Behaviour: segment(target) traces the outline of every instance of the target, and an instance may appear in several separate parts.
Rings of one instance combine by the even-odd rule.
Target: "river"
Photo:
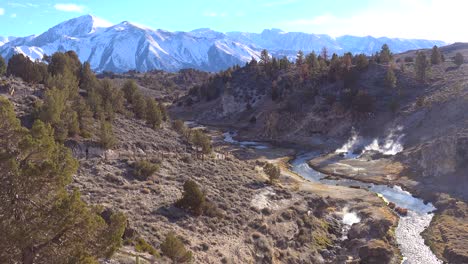
[[[422,199],[416,198],[410,193],[397,186],[390,187],[390,186],[365,183],[354,180],[347,179],[333,180],[325,179],[325,175],[312,169],[307,162],[320,153],[314,152],[309,152],[298,156],[290,162],[293,171],[308,180],[330,185],[351,186],[359,186],[377,194],[382,197],[385,201],[395,203],[396,206],[408,209],[408,216],[400,216],[399,223],[395,231],[396,239],[403,257],[402,264],[434,264],[443,263],[433,253],[427,245],[425,245],[424,240],[420,234],[428,227],[433,216],[433,212],[436,208],[430,203],[425,204]],[[238,141],[234,139],[235,133],[223,133],[225,142],[255,149],[264,149],[272,146],[252,141]],[[345,211],[343,214],[343,223],[351,225],[360,221],[359,217],[354,213]]]

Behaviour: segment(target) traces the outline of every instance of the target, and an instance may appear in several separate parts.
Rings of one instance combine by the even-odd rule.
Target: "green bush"
[[[169,258],[174,262],[172,263],[181,263],[190,262],[192,258],[192,252],[187,250],[184,245],[182,241],[177,237],[176,236],[174,232],[170,232],[166,237],[165,241],[161,244],[161,250],[164,256],[168,257]]]
[[[270,163],[266,163],[263,168],[264,172],[268,175],[270,183],[274,183],[275,182],[279,179],[281,173],[280,172],[280,168],[276,165]]]
[[[159,164],[156,164],[148,161],[143,160],[143,161],[136,161],[133,167],[134,169],[134,175],[137,179],[142,180],[146,180],[159,170]]]
[[[193,132],[191,136],[191,141],[197,148],[201,148],[203,153],[206,154],[212,153],[211,152],[212,150],[211,141],[210,137],[207,135],[202,131],[198,129],[196,130],[192,130]]]
[[[135,241],[135,246],[134,246],[136,251],[141,253],[146,252],[154,256],[159,257],[159,254],[155,248],[142,238],[140,237],[138,237]]]
[[[196,215],[201,215],[203,212],[206,200],[205,194],[201,191],[198,185],[195,181],[191,180],[187,180],[184,184],[184,190],[182,198],[176,202],[176,206],[187,210],[191,212]]]

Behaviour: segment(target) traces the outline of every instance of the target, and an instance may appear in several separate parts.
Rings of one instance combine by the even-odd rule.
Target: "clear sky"
[[[115,24],[126,20],[145,25],[152,28],[174,31],[189,31],[197,28],[208,27],[222,32],[233,31],[259,32],[267,28],[278,28],[288,31],[299,31],[313,33],[322,33],[338,36],[347,34],[361,36],[369,35],[408,38],[419,38],[443,40],[448,42],[463,41],[468,42],[468,0],[330,0],[326,1],[306,0],[166,0],[72,0],[68,1],[40,0],[0,0],[0,36],[23,36],[42,33],[52,26],[71,18],[86,14],[92,14]]]

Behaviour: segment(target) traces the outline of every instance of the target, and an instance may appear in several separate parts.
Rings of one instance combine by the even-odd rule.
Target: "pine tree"
[[[146,111],[147,107],[146,101],[140,91],[136,92],[135,93],[132,100],[133,102],[133,112],[134,112],[136,117],[140,119],[145,119],[146,117],[147,109]]]
[[[385,81],[385,86],[392,89],[396,88],[397,80],[396,76],[395,75],[394,71],[392,67],[389,67],[386,74]]]
[[[415,70],[416,78],[421,81],[423,81],[426,79],[427,71],[429,67],[429,64],[426,57],[425,53],[421,51],[419,51],[418,53],[417,51],[415,62],[415,66],[414,64]]]
[[[266,65],[269,64],[270,60],[270,56],[267,50],[265,49],[261,51],[260,60],[260,64]]]
[[[442,61],[442,55],[439,48],[435,45],[434,47],[433,45],[431,56],[431,64],[436,65],[441,63]]]
[[[203,213],[203,209],[205,205],[206,199],[205,195],[200,189],[198,185],[195,181],[191,180],[187,180],[184,184],[183,189],[184,187],[183,197],[176,202],[176,206],[187,210],[191,212],[196,215],[200,215]]]
[[[325,47],[323,47],[321,51],[320,56],[324,61],[327,61],[328,59],[328,49]]]
[[[211,153],[212,149],[210,137],[208,136],[200,130],[194,130],[192,134],[191,141],[197,148],[201,148],[203,154],[207,154]]]
[[[299,66],[303,64],[304,62],[304,52],[301,50],[299,50],[296,56],[296,65],[300,65]]]
[[[154,129],[159,128],[162,122],[162,115],[159,107],[157,102],[153,99],[149,98],[146,103],[146,118],[147,122],[150,126],[150,127]]]
[[[104,149],[109,149],[113,147],[117,142],[112,129],[112,124],[109,122],[102,119],[101,120],[101,124],[99,136],[100,144]]]
[[[161,244],[161,250],[163,254],[172,260],[174,264],[177,263],[181,263],[190,262],[192,258],[192,252],[185,249],[185,247],[181,240],[177,238],[174,232],[170,232],[166,237],[165,241]]]
[[[0,76],[2,76],[6,74],[7,66],[3,57],[1,55],[0,58]]]
[[[96,263],[97,259],[110,256],[120,245],[126,221],[118,220],[114,217],[108,225],[99,215],[98,208],[87,206],[81,199],[78,191],[67,191],[66,186],[72,182],[72,176],[76,171],[78,164],[71,154],[70,150],[54,141],[53,129],[39,120],[34,123],[30,131],[20,126],[20,122],[15,116],[12,105],[8,100],[0,98],[0,167],[0,179],[1,183],[0,188],[0,233],[0,263],[51,263],[75,263],[86,260],[90,263]]]
[[[392,54],[390,50],[388,45],[386,44],[384,44],[381,49],[380,53],[379,54],[379,62],[384,64],[389,63],[392,59]]]
[[[90,63],[88,62],[84,62],[81,68],[80,79],[79,87],[84,90],[89,92],[90,91],[98,88],[98,81],[95,75],[91,69]]]
[[[369,61],[366,55],[364,54],[358,54],[356,58],[356,65],[357,69],[361,71],[367,69],[368,65],[369,65]]]
[[[128,103],[133,103],[133,100],[134,96],[138,89],[138,87],[135,81],[133,80],[127,80],[124,84],[123,88],[122,89],[124,93],[124,96]]]

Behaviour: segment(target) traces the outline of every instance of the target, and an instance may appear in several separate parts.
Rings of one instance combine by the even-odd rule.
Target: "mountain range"
[[[155,69],[170,71],[177,71],[184,68],[193,68],[206,71],[219,71],[236,64],[244,64],[254,58],[258,58],[262,49],[266,49],[274,56],[280,57],[285,56],[293,60],[298,50],[308,53],[313,51],[318,52],[325,46],[330,53],[342,54],[346,52],[372,54],[380,50],[382,44],[388,44],[391,50],[396,53],[414,49],[429,48],[435,45],[441,46],[447,44],[443,41],[415,39],[361,37],[347,35],[335,38],[322,34],[313,34],[298,32],[286,32],[279,29],[267,29],[260,33],[234,32],[221,33],[207,28],[198,29],[188,32],[171,32],[160,29],[153,29],[126,21],[113,25],[93,15],[84,15],[58,24],[42,34],[24,37],[0,37],[0,55],[7,59],[17,53],[21,53],[33,59],[41,59],[45,54],[49,55],[57,51],[75,50],[81,61],[88,61],[93,69],[98,72],[106,71],[123,72],[130,70],[147,71]]]

